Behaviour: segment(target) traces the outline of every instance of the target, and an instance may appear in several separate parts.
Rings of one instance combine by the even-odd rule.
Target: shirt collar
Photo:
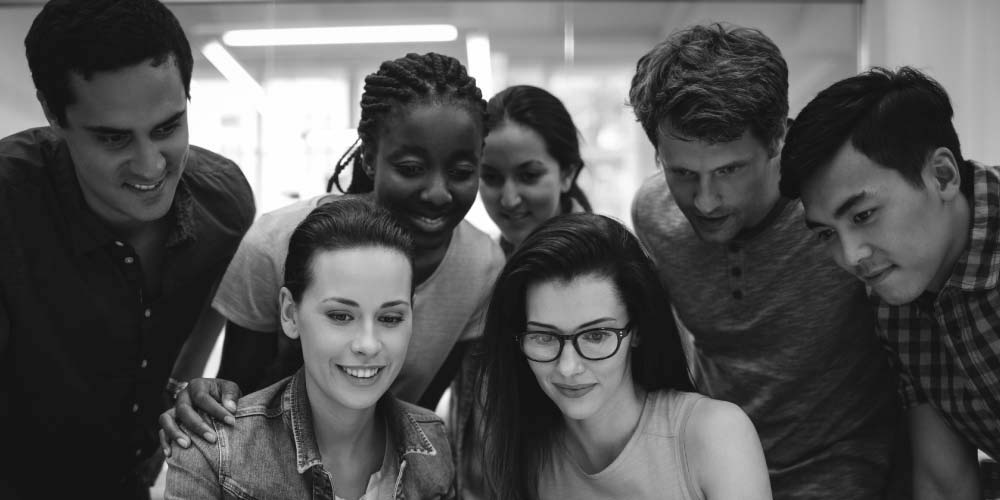
[[[293,376],[283,397],[282,405],[285,410],[289,411],[296,456],[297,471],[302,474],[323,462],[317,446],[311,408],[306,390],[304,367]],[[404,408],[394,396],[387,392],[377,403],[377,414],[384,416],[391,442],[395,444],[397,454],[401,459],[407,454],[414,453],[435,456],[438,452],[411,413]]]
[[[107,245],[114,244],[118,239],[101,219],[87,205],[83,196],[68,147],[64,141],[56,140],[53,144],[52,159],[49,163],[54,186],[69,226],[69,233],[74,251],[78,254],[84,254]],[[168,217],[172,217],[173,223],[167,242],[167,248],[179,245],[187,241],[195,239],[196,227],[195,203],[184,175],[181,175]]]
[[[1000,177],[996,170],[976,162],[968,161],[972,166],[974,190],[972,221],[967,249],[960,255],[947,285],[967,291],[992,289],[996,287],[1000,270],[1000,248],[997,241],[1000,236]]]

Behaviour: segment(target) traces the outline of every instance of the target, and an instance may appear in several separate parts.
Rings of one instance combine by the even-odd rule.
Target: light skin
[[[376,202],[390,210],[413,235],[415,245],[414,282],[421,283],[432,275],[446,254],[454,230],[463,219],[475,200],[479,185],[479,173],[483,144],[482,132],[479,122],[466,108],[452,104],[418,103],[401,110],[386,121],[380,132],[374,157],[363,167],[374,182],[373,196]],[[191,381],[188,389],[180,393],[174,408],[160,415],[161,444],[168,453],[170,440],[176,440],[179,445],[186,448],[190,442],[175,420],[175,412],[187,428],[213,442],[216,436],[196,408],[227,424],[234,422],[231,414],[241,393],[238,385],[226,380],[198,378]],[[240,335],[241,342],[273,342],[273,336],[263,335]],[[243,346],[243,350],[252,351],[256,348]]]
[[[370,475],[381,468],[386,439],[383,421],[376,417],[375,406],[397,376],[404,361],[412,329],[411,290],[411,268],[408,259],[397,251],[376,246],[322,251],[313,256],[310,281],[298,303],[287,289],[280,290],[282,329],[289,338],[302,340],[306,388],[311,408],[317,444],[325,467],[334,477],[335,494],[343,498],[358,498],[364,493]]]
[[[781,196],[778,188],[780,156],[776,154],[772,156],[771,151],[780,151],[780,144],[770,149],[748,131],[734,141],[714,143],[685,136],[666,120],[657,130],[657,159],[663,171],[672,196],[701,240],[716,243],[725,243],[734,239],[742,232],[759,224],[776,204]]]
[[[569,342],[565,344],[559,358],[549,363],[527,361],[541,388],[563,413],[565,445],[574,461],[587,473],[594,474],[607,468],[622,452],[635,431],[642,413],[646,393],[632,381],[631,360],[633,348],[642,348],[636,333],[630,333],[612,357],[595,361],[582,358]],[[769,480],[762,449],[754,427],[739,407],[729,403],[704,399],[695,406],[684,436],[689,465],[704,498],[758,500],[771,499]],[[623,328],[629,321],[626,307],[611,280],[603,276],[583,275],[568,281],[549,281],[532,284],[526,291],[527,329],[567,335],[598,327]]]
[[[551,156],[541,135],[532,129],[511,120],[506,120],[486,136],[480,187],[480,194],[487,212],[500,229],[504,239],[516,246],[541,223],[560,213],[560,199],[571,187],[578,168],[561,168],[557,160]]]
[[[904,304],[914,300],[926,291],[939,291],[952,273],[954,266],[967,244],[970,220],[969,202],[960,190],[960,177],[957,163],[948,148],[939,148],[930,155],[921,170],[922,187],[909,183],[898,171],[880,166],[846,142],[827,166],[803,185],[802,195],[807,226],[825,243],[830,254],[838,265],[864,281],[873,291],[890,304]]]

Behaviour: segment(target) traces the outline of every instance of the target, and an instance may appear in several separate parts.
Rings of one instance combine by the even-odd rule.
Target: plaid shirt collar
[[[947,285],[966,291],[977,291],[995,289],[1000,275],[1000,243],[996,240],[1000,232],[1000,198],[997,194],[1000,190],[1000,177],[996,170],[974,161],[967,161],[972,167],[974,181],[973,217],[970,233],[969,244],[956,263]]]

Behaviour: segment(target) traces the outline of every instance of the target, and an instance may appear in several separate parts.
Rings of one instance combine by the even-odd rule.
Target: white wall
[[[24,51],[24,38],[40,7],[3,7],[0,11],[0,138],[24,129],[47,124],[36,99]]]
[[[861,70],[872,64],[891,68],[907,65],[923,70],[940,82],[950,95],[955,112],[954,121],[962,146],[964,156],[994,165],[1000,164],[1000,29],[1000,0],[864,0],[862,15]]]

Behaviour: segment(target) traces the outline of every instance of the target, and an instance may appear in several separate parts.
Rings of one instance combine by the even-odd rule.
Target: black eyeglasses
[[[537,362],[550,362],[559,358],[567,341],[571,341],[577,353],[584,359],[595,361],[606,359],[611,357],[617,353],[624,338],[631,333],[631,321],[622,329],[605,327],[584,330],[571,335],[566,335],[549,332],[531,331],[524,332],[515,336],[515,340],[527,358]]]

